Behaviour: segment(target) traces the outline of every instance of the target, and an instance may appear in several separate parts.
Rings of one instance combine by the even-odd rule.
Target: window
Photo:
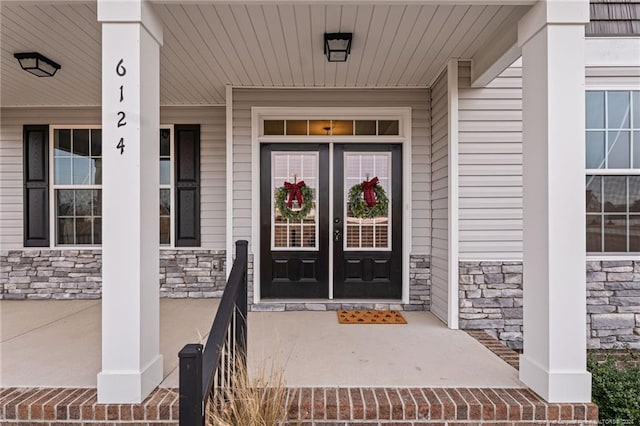
[[[56,128],[53,132],[53,179],[55,222],[54,226],[55,234],[55,241],[57,245],[101,245],[102,173],[101,144],[101,130],[88,128]]]
[[[53,128],[53,188],[55,244],[59,246],[100,245],[102,233],[102,185],[101,128]],[[170,245],[172,238],[171,214],[172,208],[172,163],[171,159],[172,147],[172,133],[170,128],[162,128],[160,134],[160,202],[159,206],[160,232],[160,245]]]
[[[281,119],[279,120],[264,120],[263,125],[263,135],[268,136],[272,135],[303,136],[373,136],[399,136],[399,120],[315,120]]]
[[[587,91],[586,97],[586,195],[587,251],[595,253],[617,253],[640,252],[640,91]]]

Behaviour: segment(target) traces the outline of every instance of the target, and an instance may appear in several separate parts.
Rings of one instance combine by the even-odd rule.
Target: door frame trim
[[[411,231],[412,191],[411,147],[412,113],[411,107],[310,107],[306,108],[292,107],[251,107],[251,191],[253,195],[251,203],[251,250],[253,254],[253,304],[261,303],[260,284],[260,206],[258,194],[260,193],[260,143],[329,143],[330,157],[330,186],[333,182],[333,143],[393,143],[402,145],[402,159],[403,163],[402,178],[403,183],[402,230],[402,269],[403,273],[402,288],[402,303],[409,304],[409,272],[412,243]],[[308,119],[386,119],[399,119],[400,136],[263,136],[259,136],[262,120],[277,117]],[[329,300],[333,300],[333,275],[329,273]],[[332,268],[333,249],[330,243],[329,267]],[[332,201],[330,201],[330,224],[333,220]],[[325,237],[331,239],[331,233]]]

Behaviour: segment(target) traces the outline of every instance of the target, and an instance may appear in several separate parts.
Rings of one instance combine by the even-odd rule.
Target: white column
[[[520,379],[548,402],[590,402],[591,377],[586,368],[585,199],[585,102],[584,25],[589,19],[589,2],[585,0],[539,1],[519,23],[519,43],[522,47],[523,65],[523,158],[524,178],[524,352],[520,359]]]
[[[98,0],[98,19],[102,24],[102,83],[103,223],[102,370],[98,375],[98,402],[103,403],[140,403],[162,380],[162,358],[159,351],[159,49],[162,43],[162,28],[151,7],[145,0]]]

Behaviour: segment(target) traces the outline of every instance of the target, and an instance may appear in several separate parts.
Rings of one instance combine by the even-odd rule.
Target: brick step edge
[[[417,420],[440,421],[464,421],[487,422],[496,421],[529,422],[559,422],[567,424],[571,421],[596,424],[598,419],[597,405],[590,403],[564,404],[549,404],[526,388],[320,388],[290,389],[287,403],[290,407],[288,418],[290,422],[350,420],[386,420],[413,421]]]
[[[517,370],[519,370],[519,354],[515,351],[507,346],[499,340],[484,331],[474,330],[464,330],[468,334],[475,339],[500,358],[505,362]]]
[[[306,425],[325,423],[329,424],[382,423],[403,421],[408,425],[423,422],[431,423],[464,424],[494,423],[503,424],[544,424],[550,422],[566,424],[597,424],[598,412],[595,404],[548,404],[527,388],[290,388],[287,395],[288,423]],[[176,389],[157,388],[142,404],[97,404],[96,389],[50,388],[0,388],[0,424],[30,423],[35,426],[90,423],[103,424],[125,423],[133,426],[150,425],[176,425],[179,416],[178,405],[178,394]]]

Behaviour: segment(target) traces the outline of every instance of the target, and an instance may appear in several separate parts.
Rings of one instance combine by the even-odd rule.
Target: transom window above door
[[[267,136],[396,136],[400,135],[400,131],[399,120],[376,120],[372,119],[366,120],[358,120],[302,119],[283,119],[273,120],[269,119],[263,121],[262,135]]]

